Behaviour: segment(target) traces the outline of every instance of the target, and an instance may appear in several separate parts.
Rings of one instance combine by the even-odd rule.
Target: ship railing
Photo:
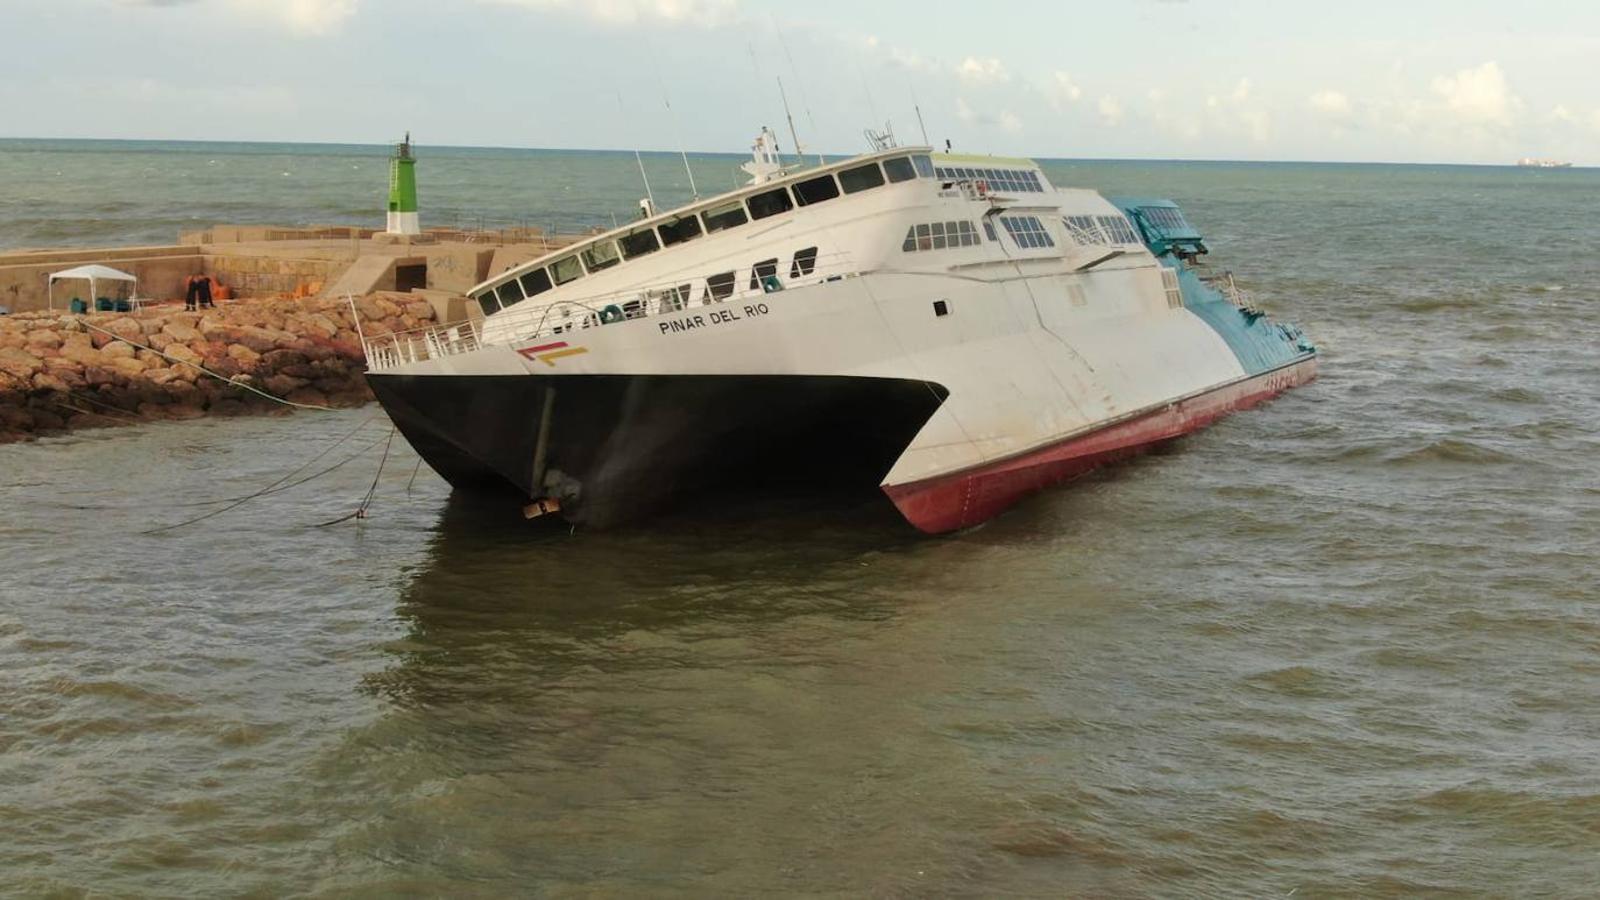
[[[734,270],[732,283],[723,278],[727,273],[676,279],[672,282],[537,304],[527,301],[488,320],[472,320],[387,334],[363,340],[369,372],[379,372],[405,365],[470,352],[486,346],[508,344],[699,308],[744,302],[784,290],[859,276],[849,253],[820,254],[809,263],[797,266],[794,260],[780,260],[777,270],[756,272],[752,266]]]
[[[807,261],[779,259],[775,267],[757,271],[753,266],[707,275],[681,277],[668,282],[579,297],[554,299],[543,303],[527,301],[499,313],[484,323],[485,342],[495,344],[531,340],[614,323],[655,317],[697,308],[742,302],[784,290],[848,278],[862,274],[851,254],[844,252],[820,255]]]
[[[1218,292],[1232,304],[1244,310],[1253,310],[1258,308],[1252,293],[1237,284],[1234,274],[1229,270],[1216,274],[1201,275],[1201,280]]]
[[[378,372],[413,363],[471,352],[482,346],[479,322],[465,321],[447,325],[435,325],[409,331],[392,333],[362,340],[369,371]]]

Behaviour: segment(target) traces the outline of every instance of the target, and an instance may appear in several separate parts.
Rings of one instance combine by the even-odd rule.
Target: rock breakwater
[[[281,411],[289,408],[244,386],[299,406],[356,407],[372,399],[364,378],[365,359],[347,301],[314,297],[306,300],[238,300],[213,310],[185,311],[180,306],[152,307],[130,314],[69,315],[37,313],[0,317],[0,444],[69,429],[148,421]],[[432,305],[403,294],[372,294],[356,301],[367,336],[421,328],[436,320]]]

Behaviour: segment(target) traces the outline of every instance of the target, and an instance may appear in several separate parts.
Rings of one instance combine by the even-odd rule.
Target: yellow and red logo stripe
[[[583,347],[573,347],[564,341],[522,348],[516,351],[530,361],[536,360],[553,367],[558,359],[585,354],[589,351]]]

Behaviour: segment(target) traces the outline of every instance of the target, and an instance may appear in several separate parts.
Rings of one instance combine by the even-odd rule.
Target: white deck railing
[[[775,274],[757,279],[753,277],[753,265],[734,271],[733,283],[710,284],[710,280],[726,273],[676,279],[668,284],[640,287],[577,298],[554,299],[548,302],[525,301],[488,319],[397,332],[363,340],[369,371],[378,372],[413,363],[471,352],[486,346],[519,343],[596,327],[742,301],[788,289],[858,276],[846,253],[820,255],[805,273],[793,278],[793,260],[780,260]]]

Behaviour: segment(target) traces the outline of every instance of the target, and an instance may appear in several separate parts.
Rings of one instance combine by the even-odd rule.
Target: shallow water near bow
[[[1144,458],[1035,498],[983,528],[942,540],[916,536],[881,502],[727,510],[608,533],[547,531],[459,502],[397,441],[367,520],[314,528],[353,510],[373,479],[388,426],[379,411],[179,423],[81,433],[0,452],[0,893],[721,896],[767,893],[1073,896],[1591,895],[1600,875],[1600,396],[1600,304],[1580,197],[1600,188],[1600,174],[1396,167],[1063,163],[1047,167],[1058,183],[1176,198],[1273,313],[1302,325],[1326,351],[1321,381]],[[216,509],[177,504],[251,494],[327,448],[328,475],[176,531],[140,533]]]

